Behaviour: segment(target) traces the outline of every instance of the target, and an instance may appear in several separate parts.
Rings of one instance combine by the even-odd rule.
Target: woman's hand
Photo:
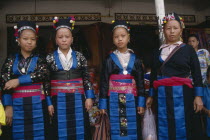
[[[194,107],[195,113],[196,113],[202,110],[203,106],[203,104],[202,100],[200,96],[196,96],[194,100]]]
[[[8,80],[10,81],[6,82],[4,89],[4,90],[8,90],[13,89],[19,86],[19,80],[17,79],[11,79],[13,80]]]
[[[90,99],[86,99],[85,104],[85,106],[88,112],[92,107],[93,105],[93,102],[91,98]]]
[[[6,120],[6,124],[10,126],[12,125],[13,113],[13,107],[11,106],[6,106],[5,109]]]
[[[106,112],[106,110],[104,109],[100,109],[100,113],[103,114],[107,113]]]
[[[50,116],[52,117],[54,113],[54,109],[53,105],[49,105],[51,106],[48,106],[48,111]]]
[[[146,107],[149,108],[151,108],[153,101],[153,97],[147,97],[146,103]]]
[[[138,114],[143,115],[145,111],[145,108],[143,107],[137,107]]]

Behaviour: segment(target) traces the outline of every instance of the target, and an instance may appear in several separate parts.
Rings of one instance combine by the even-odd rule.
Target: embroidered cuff
[[[194,87],[195,96],[203,96],[203,87]]]
[[[86,90],[85,93],[86,99],[93,98],[95,98],[94,91],[92,90]]]
[[[136,106],[141,107],[145,107],[146,106],[145,101],[145,97],[141,96],[139,96],[138,99],[138,105]]]
[[[154,88],[150,88],[149,91],[149,96],[152,97],[154,96],[155,92],[154,93]]]
[[[103,99],[99,99],[99,109],[107,109],[107,99],[101,98]]]
[[[46,101],[48,106],[52,105],[51,97],[50,96],[46,96]]]
[[[12,106],[12,95],[10,94],[3,94],[2,98],[2,102],[4,106]]]
[[[19,80],[20,85],[21,84],[25,84],[32,83],[31,79],[30,74],[26,75],[23,75],[18,78]]]

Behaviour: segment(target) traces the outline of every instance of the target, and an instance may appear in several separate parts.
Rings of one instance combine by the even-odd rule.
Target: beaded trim
[[[71,27],[65,25],[61,25],[61,26],[56,27],[56,31],[57,30],[61,28],[67,28],[72,31]]]
[[[124,25],[116,25],[113,29],[113,30],[119,27],[122,27],[125,28],[129,33],[130,29],[128,29],[128,27]]]
[[[29,26],[25,26],[21,27],[19,30],[18,28],[18,32],[21,32],[22,30],[29,29],[34,31],[35,32],[36,32],[35,29]]]

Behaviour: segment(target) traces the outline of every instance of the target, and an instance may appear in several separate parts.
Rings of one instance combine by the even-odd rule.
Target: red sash
[[[173,77],[169,78],[167,78],[155,81],[153,83],[154,88],[156,89],[160,86],[177,86],[186,85],[190,88],[193,88],[191,79],[187,78]]]

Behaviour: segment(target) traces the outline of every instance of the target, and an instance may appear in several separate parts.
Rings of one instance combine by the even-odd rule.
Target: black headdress
[[[115,21],[112,21],[112,31],[115,31],[113,30],[119,27],[125,28],[128,32],[130,31],[130,27],[129,23],[123,20],[119,20]]]
[[[53,22],[54,23],[53,27],[57,30],[61,28],[67,28],[72,31],[74,29],[75,19],[74,17],[70,17],[66,19],[59,19],[58,17],[54,17]]]
[[[30,21],[22,21],[18,22],[18,24],[14,26],[15,32],[14,36],[16,37],[16,42],[17,40],[18,39],[21,32],[26,29],[29,29],[33,31],[37,34],[38,34],[39,26],[34,23],[36,22]]]

